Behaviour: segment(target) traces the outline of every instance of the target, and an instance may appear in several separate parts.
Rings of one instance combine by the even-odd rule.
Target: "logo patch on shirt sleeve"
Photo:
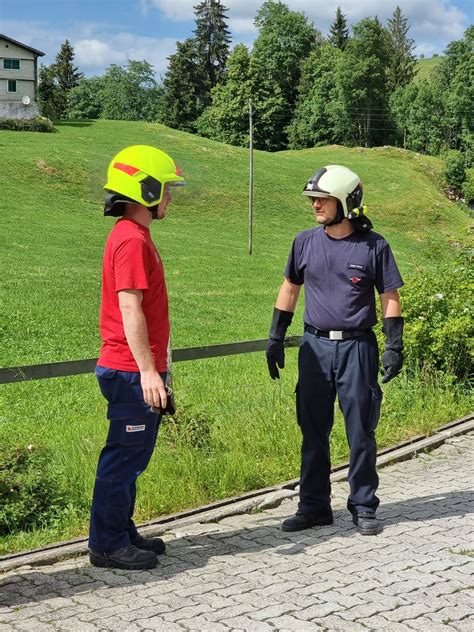
[[[361,277],[353,276],[349,278],[354,285],[356,285],[360,284],[361,280],[362,280]]]
[[[144,424],[142,425],[127,425],[126,427],[126,431],[127,433],[132,432],[140,432],[145,431],[146,427],[146,425]]]

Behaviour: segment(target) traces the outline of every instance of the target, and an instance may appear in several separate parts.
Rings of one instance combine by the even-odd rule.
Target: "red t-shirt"
[[[130,219],[121,218],[116,223],[108,237],[104,251],[102,277],[102,300],[100,312],[100,331],[103,342],[98,363],[103,366],[124,371],[140,371],[128,345],[124,331],[122,317],[119,306],[118,294],[120,290],[130,289],[143,291],[142,309],[146,319],[148,339],[157,370],[164,373],[167,369],[167,351],[170,329],[168,311],[168,301],[163,266],[158,252],[151,238],[149,229]]]

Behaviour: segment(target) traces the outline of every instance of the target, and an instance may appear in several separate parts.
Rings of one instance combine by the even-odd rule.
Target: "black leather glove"
[[[403,363],[403,356],[402,352],[403,348],[403,325],[404,321],[403,317],[389,317],[382,320],[383,324],[382,331],[386,337],[385,351],[382,355],[381,362],[382,360],[383,372],[382,383],[386,383],[395,377],[400,373]]]
[[[280,375],[277,366],[284,369],[284,343],[286,331],[291,323],[293,316],[293,312],[284,311],[274,307],[272,323],[269,335],[269,339],[265,350],[270,377],[273,379],[279,379]]]

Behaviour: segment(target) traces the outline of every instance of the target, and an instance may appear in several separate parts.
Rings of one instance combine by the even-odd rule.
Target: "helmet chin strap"
[[[331,226],[339,224],[344,220],[345,216],[344,217],[344,212],[342,208],[338,202],[337,209],[337,211],[335,217],[331,222],[326,224],[326,226]]]
[[[151,211],[152,218],[153,220],[157,220],[158,218],[158,214],[157,216],[158,210],[158,205],[154,205],[156,206],[149,208],[150,213]]]

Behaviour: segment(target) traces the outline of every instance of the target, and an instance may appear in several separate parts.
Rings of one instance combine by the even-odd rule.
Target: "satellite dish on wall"
[[[30,97],[27,95],[26,95],[22,97],[22,104],[26,106],[30,104]]]

